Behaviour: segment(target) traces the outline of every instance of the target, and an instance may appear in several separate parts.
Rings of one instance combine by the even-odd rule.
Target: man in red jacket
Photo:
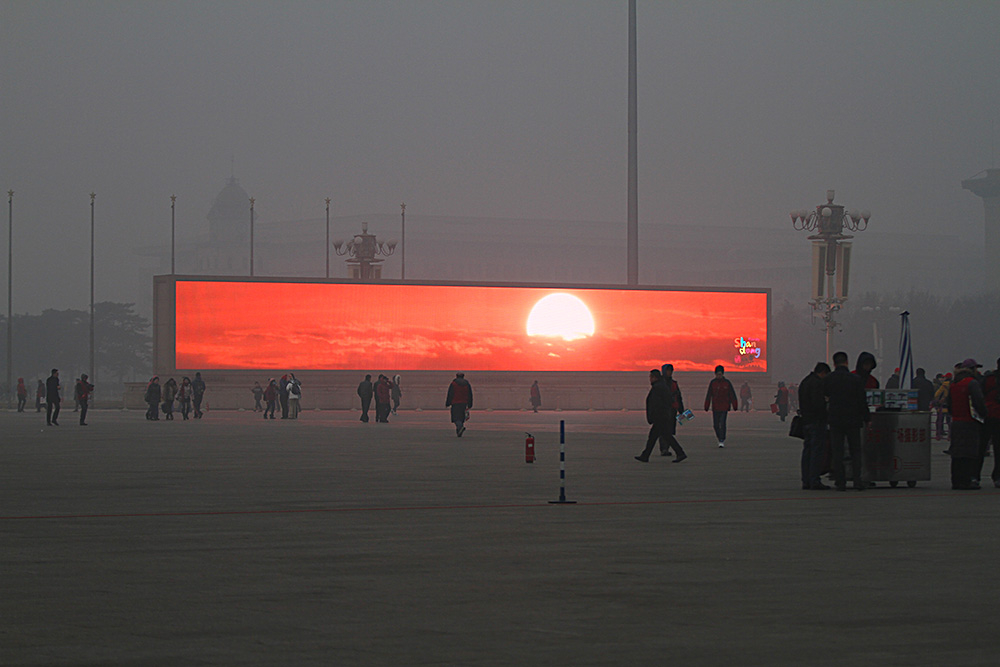
[[[949,453],[952,459],[951,472],[953,490],[978,490],[981,485],[974,479],[980,454],[980,431],[981,425],[973,411],[979,415],[985,414],[987,410],[983,396],[982,388],[974,377],[976,368],[980,367],[974,359],[970,358],[963,361],[955,375],[949,391],[948,405],[952,418]]]
[[[468,418],[468,413],[473,406],[473,395],[471,385],[465,378],[464,373],[458,372],[449,387],[446,400],[446,406],[451,408],[451,421],[455,424],[457,437],[461,437],[467,428],[463,425]]]
[[[713,426],[718,439],[718,447],[722,449],[725,445],[727,430],[727,416],[730,409],[734,410],[738,409],[737,397],[733,385],[724,375],[724,368],[721,364],[715,367],[715,376],[709,385],[704,404],[705,411],[713,410]]]

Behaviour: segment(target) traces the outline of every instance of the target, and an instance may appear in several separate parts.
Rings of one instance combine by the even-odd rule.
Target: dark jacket
[[[61,398],[59,394],[60,383],[58,377],[50,376],[46,381],[46,400],[50,403],[56,403],[61,401]]]
[[[866,360],[870,361],[872,365],[871,369],[872,371],[878,366],[874,356],[870,353],[866,352],[861,352],[858,357],[854,374],[862,378],[864,389],[876,389],[880,388],[879,381],[869,372],[862,371],[862,363]]]
[[[146,391],[145,398],[146,402],[150,404],[157,404],[160,402],[161,394],[161,386],[157,383],[151,383],[148,386]]]
[[[828,423],[833,427],[849,429],[854,428],[861,428],[866,422],[870,421],[870,417],[865,390],[864,381],[861,377],[848,371],[845,366],[837,366],[831,374],[824,380],[824,393],[829,398],[828,411]]]
[[[465,378],[455,378],[449,386],[446,402],[446,408],[456,404],[465,404],[470,410],[473,406],[473,395],[470,383]]]
[[[195,398],[199,398],[205,393],[206,389],[205,383],[201,377],[196,377],[191,384],[192,391]]]
[[[1000,372],[994,371],[987,374],[983,381],[982,385],[984,398],[987,410],[987,417],[990,419],[1000,419]],[[999,447],[1000,443],[993,443]]]
[[[715,412],[724,412],[738,409],[738,402],[735,390],[732,384],[726,377],[721,378],[713,378],[709,385],[705,400],[704,408],[707,412],[711,406],[711,410]]]
[[[364,380],[358,385],[357,393],[362,400],[371,400],[374,392],[372,381]]]
[[[918,404],[917,411],[929,411],[931,402],[935,392],[934,384],[924,376],[915,376],[910,386],[918,391]]]
[[[674,397],[665,380],[661,379],[652,384],[646,398],[646,416],[648,424],[661,423],[672,423],[676,418],[676,411],[674,407]]]
[[[798,391],[799,403],[799,409],[805,425],[821,425],[827,422],[827,409],[824,378],[813,372],[800,382]]]

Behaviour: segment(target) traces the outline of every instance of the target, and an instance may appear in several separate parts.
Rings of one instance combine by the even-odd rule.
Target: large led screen
[[[768,293],[604,288],[559,288],[459,285],[206,281],[179,280],[176,284],[176,367],[183,369],[248,369],[281,368],[309,370],[361,369],[507,371],[644,371],[670,361],[680,371],[710,371],[719,363],[733,370],[766,371]]]

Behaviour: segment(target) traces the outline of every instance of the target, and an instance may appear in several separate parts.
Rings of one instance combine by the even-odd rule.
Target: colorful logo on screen
[[[750,363],[760,358],[761,352],[761,348],[758,339],[747,339],[743,337],[734,338],[734,345],[737,351],[734,359],[736,364]]]

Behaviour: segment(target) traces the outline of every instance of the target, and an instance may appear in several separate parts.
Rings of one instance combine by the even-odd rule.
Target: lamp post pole
[[[89,371],[91,380],[96,383],[97,378],[95,362],[95,262],[94,245],[95,235],[95,227],[94,220],[95,202],[96,194],[92,192],[90,195],[91,201],[90,232],[90,348]]]
[[[636,12],[636,0],[629,0],[628,88],[628,182],[627,205],[627,284],[638,285],[638,222],[637,165],[637,63]]]
[[[325,201],[326,203],[326,242],[325,246],[326,250],[326,278],[330,278],[330,220],[329,216],[330,212],[330,205],[331,199],[326,197]]]
[[[826,332],[826,358],[830,360],[832,332],[839,324],[834,317],[848,297],[848,289],[851,243],[845,240],[854,238],[843,231],[865,231],[872,213],[868,211],[845,211],[845,207],[834,203],[835,190],[827,190],[827,203],[815,207],[814,211],[803,209],[792,211],[790,215],[794,229],[817,232],[809,237],[813,244],[812,298],[810,302],[814,316],[818,311],[823,316]]]
[[[405,211],[406,205],[405,203],[401,203],[401,279],[405,281]]]
[[[175,202],[176,198],[175,194],[170,196],[171,204],[171,275],[175,275]]]
[[[250,204],[250,276],[254,277],[254,208],[255,200],[252,196],[249,200]]]
[[[8,408],[12,407],[12,399],[14,391],[12,387],[13,376],[12,375],[12,203],[14,191],[9,189],[8,194],[8,285],[7,332],[6,348],[7,356],[7,372]]]

